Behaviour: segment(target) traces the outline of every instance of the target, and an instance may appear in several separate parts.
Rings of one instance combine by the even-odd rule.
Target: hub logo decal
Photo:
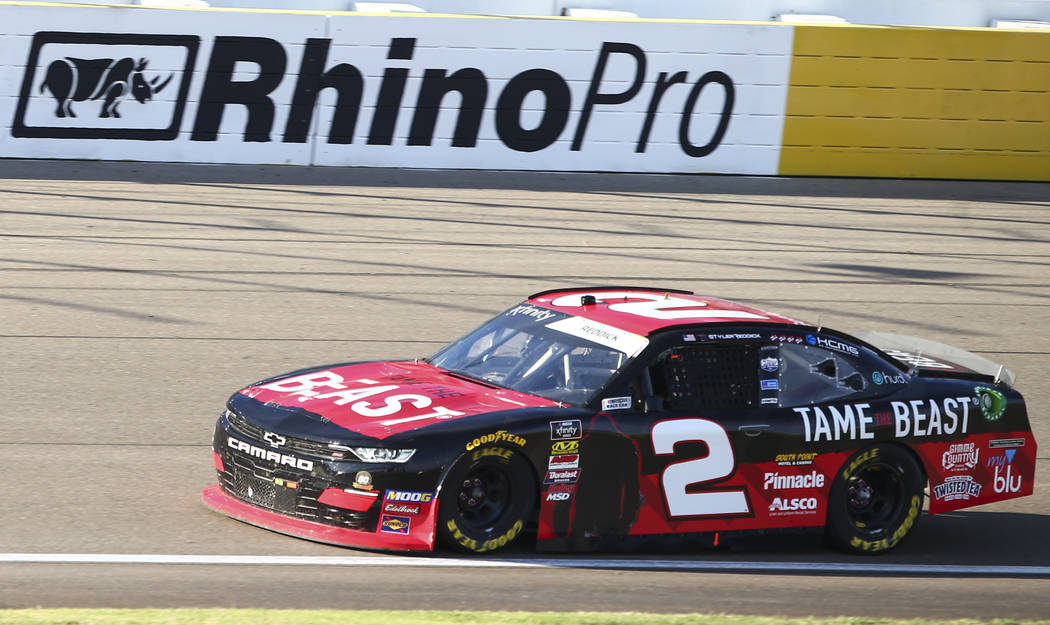
[[[158,35],[39,32],[33,37],[11,133],[14,137],[39,138],[171,140],[178,136],[199,45],[199,37],[184,35]]]
[[[877,385],[888,384],[907,384],[907,377],[902,374],[891,375],[877,370],[871,374],[872,381]]]

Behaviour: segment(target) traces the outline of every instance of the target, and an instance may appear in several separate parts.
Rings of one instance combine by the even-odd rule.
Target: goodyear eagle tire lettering
[[[534,510],[538,488],[530,464],[521,454],[505,448],[491,447],[476,449],[461,456],[452,467],[441,486],[437,528],[439,539],[454,550],[470,553],[486,553],[503,549],[520,538]]]
[[[829,496],[825,533],[834,546],[849,552],[868,554],[880,553],[894,548],[913,530],[919,519],[923,504],[924,472],[915,457],[906,449],[897,445],[875,445],[859,451],[846,460],[833,483]]]

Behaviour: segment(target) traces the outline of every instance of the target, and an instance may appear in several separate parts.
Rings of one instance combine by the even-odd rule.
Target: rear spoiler
[[[987,376],[1012,387],[1016,378],[1015,374],[1004,366],[968,351],[948,345],[916,337],[881,332],[863,331],[852,333],[855,337],[876,347],[908,367],[929,373],[966,373]]]

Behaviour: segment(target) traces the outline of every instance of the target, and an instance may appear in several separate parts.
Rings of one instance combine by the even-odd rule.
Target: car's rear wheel
[[[829,497],[826,527],[826,535],[835,546],[845,551],[855,553],[877,553],[892,549],[913,530],[918,521],[923,504],[924,472],[915,457],[905,449],[896,445],[874,445],[861,450],[849,458],[838,473],[832,485]]]
[[[489,553],[503,548],[515,542],[523,533],[534,508],[537,489],[530,465],[522,455],[508,449],[498,448],[483,448],[463,455],[451,469],[441,486],[437,530],[441,541],[457,550],[472,553]]]

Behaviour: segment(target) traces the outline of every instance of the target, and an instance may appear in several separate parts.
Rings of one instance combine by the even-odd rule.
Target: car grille
[[[275,467],[259,462],[232,449],[225,449],[224,470],[219,473],[220,482],[224,490],[236,498],[256,506],[301,519],[349,529],[374,532],[378,513],[371,511],[358,512],[324,505],[318,501],[324,486],[317,485],[315,480],[308,475],[303,475],[279,466]]]
[[[304,439],[289,437],[283,437],[285,441],[281,446],[282,450],[299,454],[331,460],[358,460],[351,452],[332,449],[327,442],[320,442]],[[266,441],[267,430],[250,423],[240,415],[231,410],[227,410],[225,415],[232,431],[259,441]]]

